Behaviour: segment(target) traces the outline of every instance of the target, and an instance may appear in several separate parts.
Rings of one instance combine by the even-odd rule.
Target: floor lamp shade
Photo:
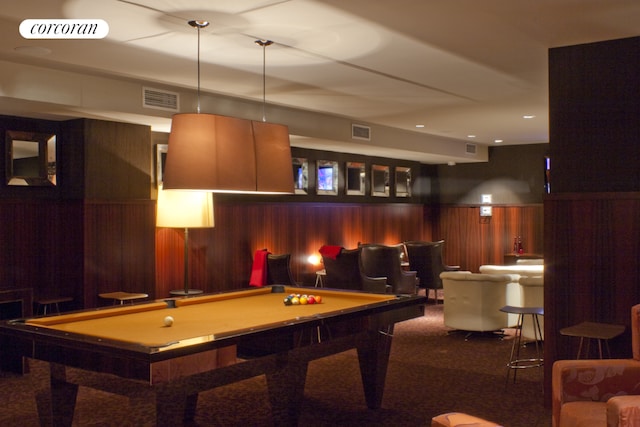
[[[211,193],[202,191],[185,191],[160,189],[158,193],[156,227],[179,228],[209,228],[214,227],[214,214],[213,199]]]
[[[173,116],[165,168],[163,176],[164,189],[198,190],[216,192],[255,193],[294,193],[289,134],[286,126],[217,115],[195,113],[193,114],[177,114]]]

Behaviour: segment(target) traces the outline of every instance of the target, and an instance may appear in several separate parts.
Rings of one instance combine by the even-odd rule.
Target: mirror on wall
[[[292,160],[293,175],[294,185],[294,194],[308,194],[308,162],[306,158],[297,158],[293,157]]]
[[[159,189],[163,183],[164,167],[165,169],[166,160],[168,149],[168,144],[156,144],[156,184]]]
[[[389,166],[374,165],[372,166],[371,181],[371,192],[372,196],[383,197],[389,197]]]
[[[346,186],[346,195],[365,195],[365,178],[366,174],[365,169],[365,164],[358,162],[346,162]]]
[[[395,167],[395,193],[396,197],[411,197],[411,168],[405,167]]]
[[[322,195],[338,195],[338,163],[334,161],[319,160],[317,163],[316,175],[317,179],[317,194]]]
[[[22,131],[11,131],[6,131],[5,143],[6,147],[6,181],[8,185],[21,186],[56,186],[56,135],[52,134]]]

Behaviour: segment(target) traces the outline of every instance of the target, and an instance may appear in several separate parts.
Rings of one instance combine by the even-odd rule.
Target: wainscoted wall
[[[431,215],[431,223],[433,227],[433,234],[438,239],[445,239],[444,259],[447,264],[460,265],[464,270],[478,272],[481,265],[488,264],[504,264],[505,254],[513,253],[513,239],[518,236],[522,238],[524,252],[538,254],[543,254],[543,216],[544,212],[542,204],[518,206],[493,206],[491,218],[481,218],[479,206],[442,206],[436,209]]]
[[[481,264],[503,263],[504,254],[512,249],[513,236],[521,235],[529,252],[542,252],[543,205],[504,207],[494,207],[493,216],[489,221],[481,221],[478,207],[456,206],[436,208],[421,205],[401,204],[327,204],[305,203],[247,203],[215,199],[215,229],[192,229],[189,234],[191,246],[190,258],[192,287],[210,292],[247,286],[254,251],[265,248],[276,254],[292,253],[292,272],[297,280],[308,285],[314,285],[315,271],[322,267],[308,265],[307,256],[316,253],[323,244],[336,245],[353,248],[360,242],[393,244],[408,240],[445,240],[444,256],[447,263],[459,265],[475,272]],[[170,290],[183,287],[183,230],[158,229],[156,233],[157,284],[156,293],[158,297],[167,296]]]
[[[190,230],[192,273],[192,287],[212,291],[232,289],[248,285],[253,255],[256,250],[264,248],[275,254],[292,253],[292,272],[297,281],[313,286],[316,270],[323,267],[310,265],[307,261],[309,255],[318,254],[318,250],[323,244],[338,245],[353,249],[360,242],[396,243],[408,239],[431,239],[430,228],[425,226],[423,205],[401,204],[372,204],[260,203],[248,203],[227,201],[215,199],[215,229]],[[157,229],[157,295],[168,295],[169,290],[182,287],[183,263],[183,245],[182,230]]]

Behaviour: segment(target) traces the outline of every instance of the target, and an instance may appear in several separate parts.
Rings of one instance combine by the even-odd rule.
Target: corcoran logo
[[[107,36],[109,30],[109,26],[107,22],[101,19],[26,19],[20,23],[19,31],[23,38],[30,39],[101,39]]]

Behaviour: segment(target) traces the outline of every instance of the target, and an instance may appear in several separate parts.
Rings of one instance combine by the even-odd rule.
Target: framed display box
[[[389,197],[389,166],[376,165],[372,165],[371,182],[371,192],[372,196],[383,197]]]
[[[347,162],[345,170],[346,182],[345,186],[347,195],[365,195],[365,176],[366,178],[365,164],[360,162]]]
[[[407,167],[395,167],[395,193],[396,197],[411,197],[411,168]]]
[[[156,184],[159,188],[163,182],[163,175],[164,167],[166,162],[166,158],[168,150],[168,144],[156,144]]]
[[[294,157],[292,160],[293,175],[294,185],[294,190],[295,194],[302,194],[304,195],[308,193],[308,162],[306,158],[298,158]]]
[[[335,161],[317,160],[316,177],[316,190],[319,195],[338,195],[338,163]]]

